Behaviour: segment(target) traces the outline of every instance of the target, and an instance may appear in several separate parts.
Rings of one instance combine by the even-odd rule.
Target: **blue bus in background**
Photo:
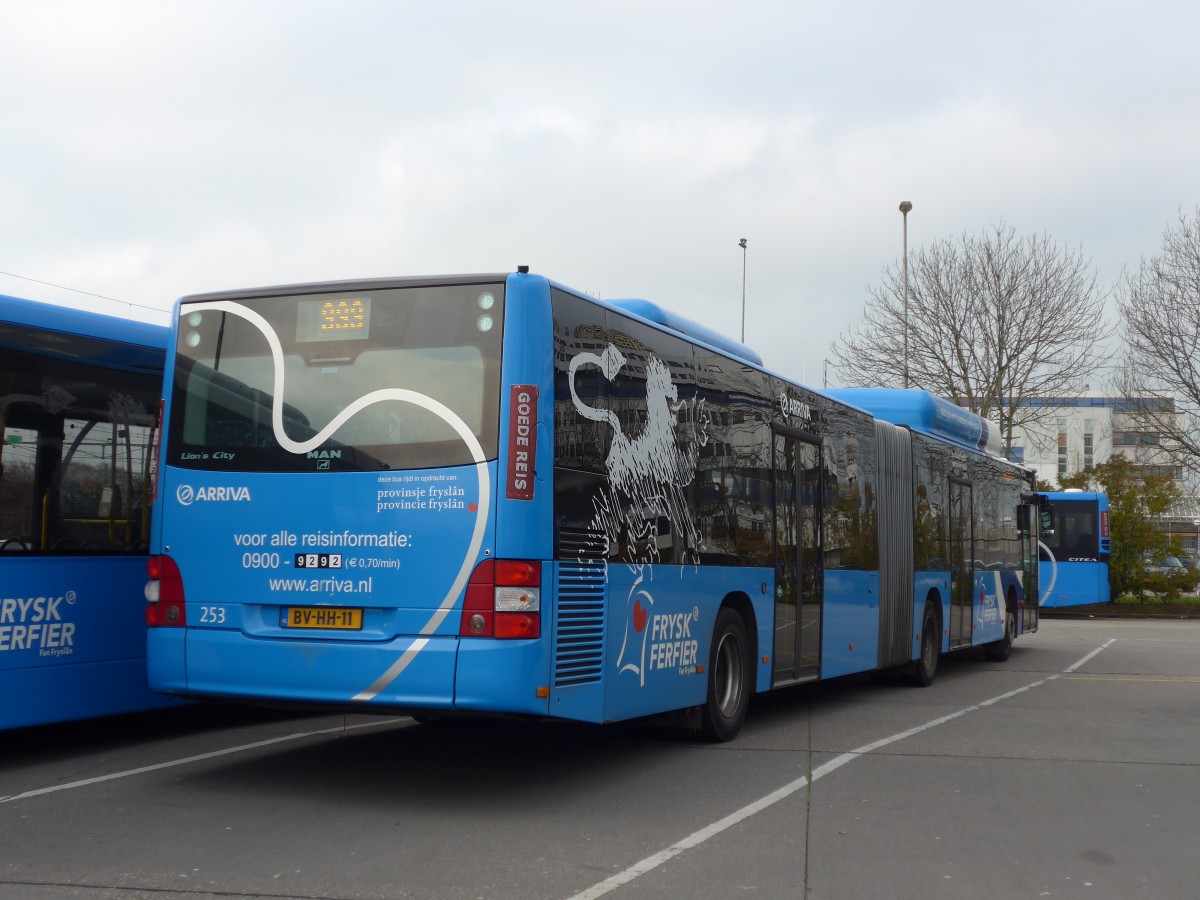
[[[599,301],[521,268],[517,273],[295,285],[183,297],[177,307],[165,385],[164,446],[153,526],[147,613],[149,682],[162,693],[439,715],[510,714],[604,723],[683,709],[709,741],[735,737],[754,692],[857,673],[906,668],[919,685],[932,682],[941,653],[975,646],[1004,661],[1019,633],[1037,628],[1037,501],[1032,472],[982,451],[980,419],[921,392],[818,393],[767,371],[754,351],[644,300]]]
[[[145,672],[144,582],[149,532],[150,490],[168,329],[162,327],[0,295],[0,572],[0,728],[12,728],[142,710],[166,704],[148,689]]]
[[[1043,492],[1052,509],[1053,531],[1042,534],[1040,547],[1039,580],[1041,587],[1041,607],[1052,608],[1097,604],[1110,602],[1109,565],[1111,542],[1108,499],[1106,494],[1070,490],[1062,492]]]

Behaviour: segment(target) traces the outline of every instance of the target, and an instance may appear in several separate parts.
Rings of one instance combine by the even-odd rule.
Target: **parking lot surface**
[[[944,659],[936,683],[927,690],[855,677],[759,697],[740,737],[727,745],[701,745],[661,722],[603,727],[550,723],[468,721],[420,725],[404,717],[307,716],[240,708],[200,706],[163,713],[7,733],[0,752],[0,898],[525,898],[758,897],[1187,898],[1197,897],[1200,776],[1200,621],[1048,620],[1038,634],[1021,637],[1007,663],[990,663],[976,652]]]

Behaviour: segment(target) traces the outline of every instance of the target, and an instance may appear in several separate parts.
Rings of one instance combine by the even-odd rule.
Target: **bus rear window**
[[[253,471],[365,470],[421,468],[466,464],[497,455],[503,284],[407,287],[382,290],[186,302],[181,306],[167,463],[187,468]]]

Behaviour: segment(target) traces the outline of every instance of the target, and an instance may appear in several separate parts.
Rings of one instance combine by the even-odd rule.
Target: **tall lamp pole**
[[[745,343],[745,322],[746,300],[746,261],[747,239],[742,237],[739,241],[739,245],[743,250],[743,273],[742,296],[741,335],[741,342]]]
[[[903,218],[903,357],[903,386],[906,390],[909,386],[909,341],[908,308],[909,293],[908,282],[907,224],[907,215],[914,205],[909,201],[905,200],[900,203],[899,208]]]

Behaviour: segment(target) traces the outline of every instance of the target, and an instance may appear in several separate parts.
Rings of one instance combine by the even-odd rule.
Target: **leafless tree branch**
[[[1080,249],[1063,248],[1046,236],[1018,237],[1012,227],[1001,223],[980,237],[964,233],[957,241],[944,240],[919,250],[910,261],[907,317],[909,386],[928,390],[986,417],[1003,421],[1005,448],[1010,447],[1014,428],[1038,424],[1051,414],[1052,406],[1025,406],[1029,399],[1078,395],[1107,365],[1098,349],[1114,330],[1103,321],[1107,292],[1098,286],[1094,268]],[[880,285],[870,286],[862,322],[835,341],[830,355],[844,384],[899,387],[903,380],[905,313],[902,267],[895,263],[884,270]]]
[[[1143,400],[1142,426],[1159,432],[1176,455],[1179,463],[1195,475],[1200,473],[1200,206],[1189,218],[1181,209],[1175,223],[1164,231],[1161,255],[1142,260],[1136,273],[1125,272],[1117,292],[1125,352],[1119,387],[1130,403],[1157,395],[1173,395],[1174,404],[1155,404]]]

